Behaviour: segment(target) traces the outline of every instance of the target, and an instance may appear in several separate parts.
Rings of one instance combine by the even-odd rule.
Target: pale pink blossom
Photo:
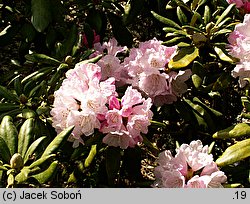
[[[107,133],[102,141],[110,146],[120,147],[125,150],[128,147],[133,147],[137,144],[143,141],[143,139],[141,135],[142,133],[146,134],[148,131],[148,127],[153,116],[151,109],[152,103],[150,98],[144,99],[138,91],[130,86],[125,92],[123,97],[121,99],[121,103],[115,96],[109,97],[109,109],[105,116],[105,120],[102,121],[100,131],[103,133]]]
[[[138,89],[143,92],[152,99],[154,104],[158,106],[165,104],[165,103],[170,104],[177,100],[177,98],[187,91],[187,86],[185,83],[191,75],[191,70],[188,70],[176,72],[173,71],[169,72],[167,67],[169,62],[177,52],[177,46],[169,47],[162,45],[162,41],[160,41],[155,38],[145,42],[141,42],[138,48],[132,48],[128,57],[125,58],[122,64],[127,71],[129,77],[127,77],[127,83]]]
[[[110,42],[105,42],[102,44],[99,42],[94,44],[94,46],[95,52],[90,55],[90,58],[92,58],[100,54],[105,54],[104,52],[109,55],[115,56],[119,53],[123,52],[127,50],[127,47],[125,46],[119,46],[117,40],[114,38],[112,38],[108,41]]]
[[[110,77],[114,77],[117,81],[119,81],[121,77],[122,67],[120,63],[120,60],[116,57],[112,55],[106,55],[100,59],[97,63],[101,68],[101,72],[102,80],[105,80]]]
[[[161,152],[157,160],[158,166],[154,168],[155,180],[154,187],[175,188],[219,188],[223,187],[222,184],[226,182],[227,178],[224,172],[220,171],[215,163],[211,154],[208,154],[208,146],[203,146],[200,140],[196,140],[198,141],[193,141],[189,144],[182,144],[176,151],[176,155],[173,157],[170,151],[168,150]]]
[[[248,32],[250,29],[250,14],[246,14],[242,23],[240,23],[235,26],[235,30],[229,35],[228,40],[230,44],[229,53],[234,57],[239,59],[239,61],[236,65],[236,66],[232,72],[232,76],[236,78],[237,77],[239,77],[239,83],[240,87],[244,87],[247,83],[244,79],[250,77],[250,66],[249,68],[250,62],[250,33]]]
[[[86,64],[80,63],[75,66],[75,68],[70,70],[66,73],[66,78],[63,82],[61,87],[54,93],[55,98],[52,110],[51,111],[52,121],[52,125],[59,134],[63,129],[73,125],[75,126],[69,140],[75,143],[73,145],[75,148],[80,143],[84,143],[83,136],[89,136],[93,134],[96,129],[100,129],[102,120],[100,119],[105,119],[105,116],[108,111],[107,105],[110,97],[117,95],[114,84],[115,80],[114,78],[108,78],[107,80],[100,82],[101,76],[101,67],[95,64]]]

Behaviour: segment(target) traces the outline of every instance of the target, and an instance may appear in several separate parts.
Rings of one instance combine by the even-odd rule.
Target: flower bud
[[[72,56],[67,56],[66,55],[65,62],[70,65],[70,63],[71,65],[73,60]]]
[[[23,168],[24,164],[23,158],[22,157],[19,153],[15,153],[12,157],[10,161],[10,165],[12,169],[16,169],[19,170]]]

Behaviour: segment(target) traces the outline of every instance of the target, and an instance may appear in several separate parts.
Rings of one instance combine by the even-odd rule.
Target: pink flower
[[[63,82],[61,87],[54,93],[55,99],[51,112],[52,118],[52,125],[56,130],[58,134],[64,129],[70,126],[75,125],[74,129],[69,139],[70,141],[74,142],[73,146],[76,147],[80,143],[84,143],[83,137],[92,135],[96,129],[101,129],[101,119],[105,119],[105,116],[108,111],[107,103],[108,103],[110,97],[118,95],[115,90],[114,78],[110,78],[104,81],[100,82],[100,71],[101,69],[98,65],[89,63],[90,64],[86,64],[78,63],[74,69],[70,70],[66,73],[66,78]]]
[[[221,184],[226,182],[227,178],[223,172],[219,170],[216,164],[213,160],[212,155],[208,154],[208,146],[203,146],[200,140],[196,140],[198,141],[193,141],[189,144],[182,144],[176,151],[177,153],[174,158],[169,150],[160,153],[157,161],[158,165],[154,171],[156,179],[154,185],[155,187],[176,188],[182,187],[189,188],[205,188],[214,187],[212,188],[222,187]]]
[[[228,3],[231,4],[235,3],[237,8],[239,8],[243,6],[244,4],[244,0],[227,0]]]
[[[239,77],[239,81],[240,87],[244,87],[246,85],[246,81],[244,81],[245,78],[249,78],[250,69],[249,65],[250,59],[250,33],[248,32],[250,29],[250,14],[246,14],[244,17],[244,22],[240,23],[235,26],[235,30],[230,34],[228,40],[230,44],[230,51],[229,53],[234,57],[238,58],[240,60],[239,61],[236,66],[232,72],[232,76],[236,78],[237,77]]]
[[[142,91],[153,100],[153,103],[158,106],[162,105],[166,103],[168,104],[172,103],[177,100],[177,98],[187,91],[187,86],[185,83],[191,75],[191,70],[182,71],[178,72],[168,72],[167,67],[168,63],[176,53],[177,46],[169,47],[162,45],[162,41],[158,41],[155,37],[154,39],[144,42],[139,43],[139,48],[131,48],[129,57],[125,58],[122,64],[127,71],[129,77],[127,77],[127,83],[137,88]]]
[[[120,102],[117,98],[113,96],[109,98],[109,109],[105,116],[105,120],[102,122],[100,131],[103,133],[109,133],[103,138],[103,142],[111,146],[120,147],[124,149],[128,147],[133,147],[140,142],[144,141],[140,133],[147,133],[150,122],[152,118],[153,114],[150,108],[152,106],[151,99],[144,99],[141,95],[136,89],[132,89],[132,87],[128,87],[125,93]]]
[[[126,46],[122,47],[123,46],[118,46],[118,43],[116,39],[114,38],[112,38],[108,41],[110,42],[104,42],[102,46],[101,43],[97,42],[99,43],[94,44],[94,46],[95,52],[89,56],[91,57],[89,58],[92,58],[100,54],[104,54],[105,49],[106,50],[108,55],[116,56],[119,53],[123,52],[127,50],[127,48]]]
[[[110,77],[114,77],[118,82],[120,79],[121,72],[122,70],[122,66],[120,64],[120,60],[116,57],[112,55],[106,55],[100,59],[97,63],[101,68],[102,78],[102,80],[105,80]]]

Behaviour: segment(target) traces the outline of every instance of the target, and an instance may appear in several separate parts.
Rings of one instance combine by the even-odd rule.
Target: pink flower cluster
[[[242,10],[243,8],[245,13],[249,13],[250,11],[250,2],[247,0],[228,0],[226,1],[230,4],[234,4],[232,3],[236,4],[236,7],[240,9],[242,8]]]
[[[96,129],[104,133],[109,133],[104,137],[103,142],[111,146],[119,146],[124,149],[128,147],[134,147],[137,143],[142,141],[141,133],[147,133],[147,126],[150,125],[150,120],[153,114],[150,109],[152,104],[150,99],[144,99],[138,91],[128,87],[120,103],[117,97],[115,82],[115,78],[111,77],[101,82],[101,67],[93,63],[84,64],[78,63],[74,69],[70,70],[66,73],[66,78],[63,82],[61,88],[54,93],[55,98],[54,105],[51,111],[53,126],[59,134],[65,128],[73,125],[75,126],[71,136],[70,140],[74,142],[73,146],[75,147],[84,142],[81,136],[89,136],[93,134]]]
[[[236,66],[232,72],[232,76],[236,78],[237,77],[239,77],[239,81],[240,87],[244,87],[247,82],[243,79],[248,78],[250,78],[250,32],[249,34],[250,26],[250,14],[246,14],[244,17],[244,22],[240,23],[235,26],[235,30],[229,35],[228,40],[230,44],[230,55],[239,59],[240,61]]]
[[[152,104],[150,98],[146,99],[142,98],[141,94],[136,90],[131,87],[128,87],[125,93],[120,102],[115,96],[110,97],[109,102],[109,109],[105,115],[105,119],[103,121],[102,126],[100,131],[104,133],[109,133],[104,137],[103,142],[111,146],[120,147],[125,150],[128,147],[133,147],[139,142],[143,141],[142,135],[141,137],[141,132],[145,134],[148,132],[148,127],[152,118],[153,114],[150,109]]]
[[[210,154],[208,154],[208,146],[203,146],[201,140],[196,140],[198,141],[193,141],[189,144],[182,144],[176,151],[175,157],[172,156],[171,151],[167,150],[159,154],[158,165],[154,171],[156,180],[153,187],[174,188],[219,188],[223,187],[222,184],[226,182],[227,178],[223,172],[219,170],[216,164],[213,160],[213,156]]]
[[[172,57],[176,54],[177,46],[169,47],[162,45],[162,41],[159,41],[155,38],[145,42],[141,42],[138,48],[132,48],[128,57],[124,59],[123,65],[128,74],[129,77],[126,82],[132,84],[132,86],[137,88],[147,94],[152,99],[154,104],[158,106],[165,104],[170,104],[177,100],[177,97],[186,92],[187,88],[185,81],[189,78],[191,74],[191,70],[179,71],[178,73],[174,71],[169,71],[167,66]]]
[[[177,98],[187,91],[187,86],[185,82],[188,80],[191,75],[191,70],[180,71],[178,72],[168,70],[168,63],[175,54],[176,54],[177,46],[169,47],[162,45],[162,41],[159,41],[155,38],[145,42],[141,42],[138,48],[132,48],[130,51],[129,56],[125,58],[123,62],[120,61],[116,55],[128,49],[124,47],[117,46],[117,42],[113,37],[109,42],[102,45],[98,43],[94,45],[96,52],[91,57],[99,54],[103,54],[105,49],[108,53],[96,63],[102,68],[102,79],[105,79],[109,77],[115,77],[116,81],[123,85],[126,84],[131,84],[131,85],[144,93],[153,100],[153,103],[158,106],[165,104],[170,104],[177,100]]]

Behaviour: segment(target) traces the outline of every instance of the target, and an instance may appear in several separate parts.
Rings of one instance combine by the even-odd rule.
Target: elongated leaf
[[[18,132],[14,124],[13,125],[13,121],[12,117],[8,116],[5,116],[2,120],[0,127],[0,137],[2,137],[5,141],[10,151],[10,154],[13,155],[16,153],[17,149]]]
[[[206,25],[210,22],[211,16],[211,14],[210,9],[208,5],[205,6],[204,15],[204,24]]]
[[[218,47],[214,47],[215,52],[216,52],[221,60],[226,61],[232,63],[234,62],[232,58],[228,55],[224,52],[226,51],[222,51],[224,50]]]
[[[44,54],[32,53],[33,54],[29,54],[25,55],[25,58],[30,61],[40,63],[52,65],[59,65],[61,62],[56,59],[55,59]],[[41,70],[40,71],[41,73]]]
[[[38,174],[34,175],[31,176],[36,179],[40,184],[47,183],[45,182],[51,181],[57,172],[58,167],[59,163],[58,161],[53,161],[49,167],[44,171]]]
[[[0,112],[4,112],[9,111],[15,109],[19,109],[19,105],[17,105],[10,103],[0,103]]]
[[[11,101],[15,102],[19,102],[19,99],[17,95],[12,93],[8,89],[3,86],[0,86],[0,97],[3,98],[4,98]]]
[[[85,167],[88,167],[92,162],[97,152],[96,147],[98,145],[93,145],[92,144],[91,149],[88,156],[85,161],[84,164]]]
[[[69,127],[64,130],[53,139],[53,140],[48,146],[45,150],[41,157],[44,157],[54,153],[64,144],[67,140],[74,128],[74,126],[71,126]]]
[[[125,5],[124,10],[123,21],[125,25],[127,25],[133,22],[137,17],[140,13],[142,10],[144,4],[144,0],[131,0],[130,2]]]
[[[237,123],[239,124],[233,125],[225,129],[219,131],[213,134],[213,138],[219,139],[223,139],[236,138],[241,137],[250,136],[250,125],[245,123]]]
[[[50,1],[48,0],[32,0],[31,3],[31,10],[32,14],[31,21],[35,29],[39,32],[43,32],[47,27],[51,21],[52,20],[51,9]]]
[[[176,23],[170,19],[164,17],[158,14],[153,11],[151,11],[151,12],[156,19],[165,24],[169,26],[169,27],[173,27],[179,29],[181,29],[181,27]]]
[[[229,6],[227,8],[221,15],[216,22],[215,25],[216,26],[227,17],[227,16],[232,10],[235,6],[235,4],[229,4]]]
[[[29,169],[33,169],[34,168],[42,165],[47,162],[49,162],[56,157],[56,154],[50,154],[50,155],[42,157],[35,161],[29,166],[28,167]]]
[[[10,150],[9,149],[6,143],[2,137],[0,137],[0,159],[7,163],[9,163],[9,162],[11,158]]]
[[[178,52],[170,61],[168,65],[169,68],[172,69],[179,69],[188,66],[195,58],[199,56],[199,52],[198,48],[194,47],[182,47]]]
[[[19,173],[15,176],[15,180],[16,180],[18,184],[24,183],[28,178],[29,174],[31,170],[29,168],[25,167],[21,169],[20,173]]]
[[[222,155],[222,156],[217,159],[216,162],[218,166],[224,166],[235,163],[236,162],[240,161],[250,156],[250,138],[242,141],[238,142],[235,144],[227,148],[223,154]]]
[[[29,147],[24,157],[24,164],[26,163],[36,150],[46,138],[46,136],[42,136],[44,137],[41,137],[34,141]]]
[[[36,121],[32,118],[30,118],[26,120],[21,127],[18,136],[18,153],[20,153],[23,158],[30,144],[34,138],[34,121]]]

